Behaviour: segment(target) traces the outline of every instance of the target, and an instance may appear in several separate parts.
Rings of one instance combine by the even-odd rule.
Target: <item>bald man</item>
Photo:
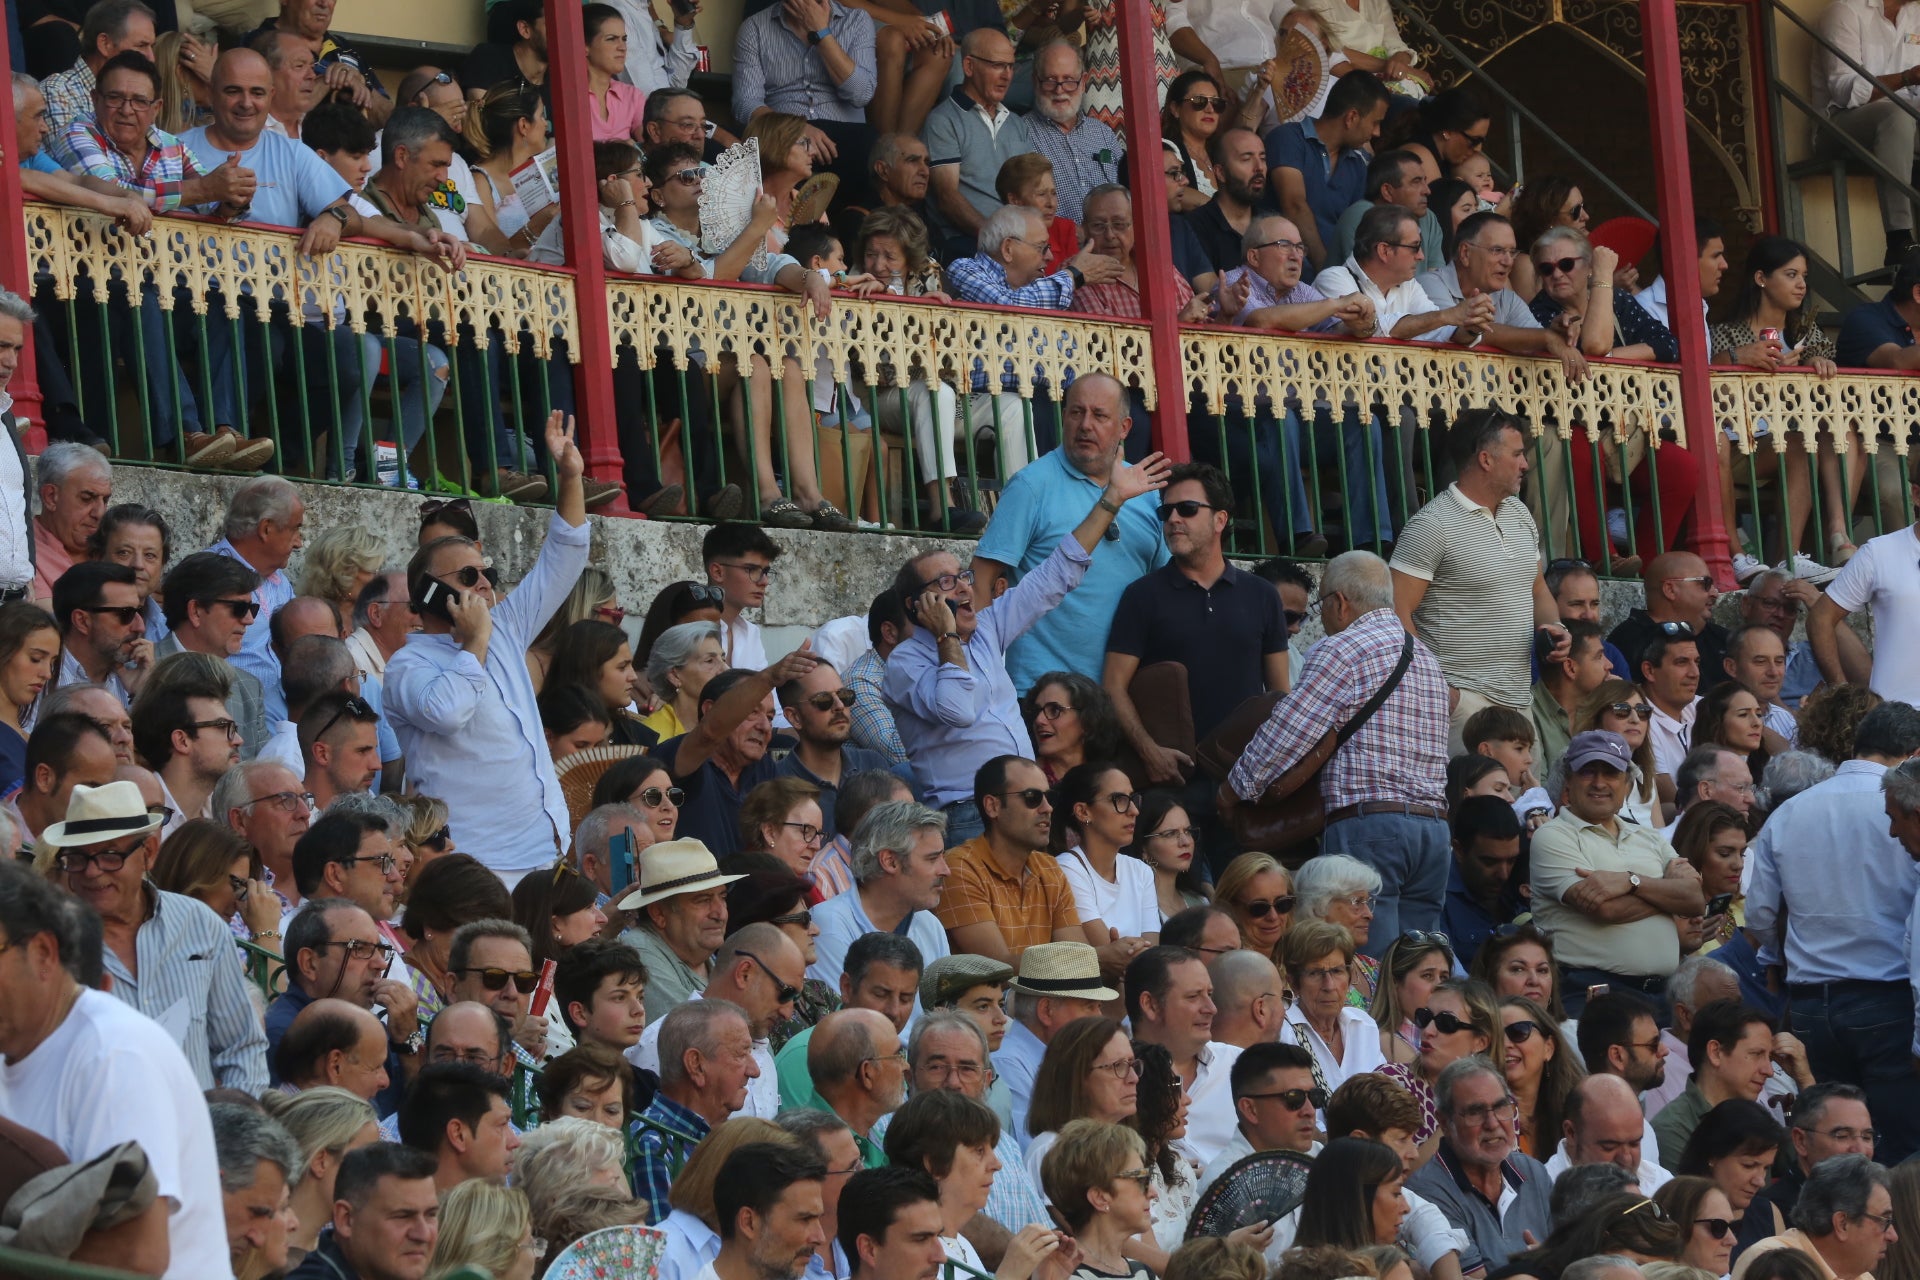
[[[834,1113],[849,1125],[867,1168],[878,1168],[887,1164],[882,1146],[870,1136],[875,1123],[901,1106],[906,1096],[907,1056],[891,1020],[874,1009],[841,1009],[819,1022],[808,1048],[807,1067],[820,1097]]]
[[[1217,958],[1210,967],[1216,1011],[1212,1039],[1244,1049],[1257,1043],[1276,1042],[1284,1020],[1283,981],[1271,959],[1253,950],[1235,950]]]
[[[386,1029],[370,1011],[343,1000],[324,998],[312,1002],[297,1014],[277,1049],[276,1066],[282,1080],[300,1090],[323,1086],[337,1086],[369,1101],[388,1086]]]
[[[1672,551],[1655,557],[1645,568],[1643,578],[1646,607],[1634,609],[1607,637],[1624,655],[1630,669],[1638,675],[1644,650],[1665,623],[1682,623],[1691,629],[1697,639],[1701,670],[1698,694],[1705,695],[1715,684],[1729,678],[1724,664],[1728,638],[1727,630],[1711,619],[1718,592],[1704,561],[1692,552]]]
[[[446,1006],[431,1019],[422,1053],[429,1064],[459,1061],[476,1065],[495,1074],[508,1074],[512,1064],[508,1061],[509,1023],[489,1006],[473,1001],[457,1001]]]
[[[1623,1078],[1609,1073],[1586,1076],[1569,1095],[1563,1126],[1564,1136],[1553,1158],[1545,1166],[1555,1178],[1571,1167],[1609,1162],[1635,1174],[1640,1192],[1648,1197],[1673,1177],[1657,1160],[1657,1152],[1644,1149],[1645,1116],[1638,1096]]]

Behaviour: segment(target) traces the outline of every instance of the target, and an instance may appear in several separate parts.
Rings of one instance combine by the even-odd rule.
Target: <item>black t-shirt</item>
[[[1624,655],[1633,679],[1637,682],[1641,677],[1640,665],[1643,654],[1662,627],[1642,609],[1635,609],[1607,637]],[[1700,664],[1699,694],[1703,695],[1728,677],[1723,666],[1729,632],[1716,621],[1696,635]]]
[[[1226,218],[1216,197],[1205,205],[1183,214],[1179,220],[1190,228],[1203,253],[1215,271],[1224,272],[1245,264],[1246,255],[1242,247],[1243,233],[1233,228]]]
[[[467,56],[460,72],[460,82],[463,90],[470,92],[484,92],[502,83],[522,79],[522,74],[514,53],[514,43],[483,42],[475,46]]]
[[[1134,581],[1124,591],[1115,612],[1106,650],[1134,656],[1142,666],[1166,660],[1185,664],[1196,739],[1203,739],[1243,701],[1265,691],[1264,657],[1287,650],[1288,634],[1279,593],[1263,580],[1230,564],[1211,589],[1203,588],[1170,563]]]

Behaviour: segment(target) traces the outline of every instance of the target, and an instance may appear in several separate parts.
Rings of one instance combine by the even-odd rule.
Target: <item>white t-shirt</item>
[[[1653,749],[1656,772],[1665,774],[1671,778],[1676,777],[1679,768],[1691,748],[1691,735],[1700,700],[1697,695],[1677,719],[1669,715],[1657,705],[1650,703],[1652,714],[1649,726],[1649,734]]]
[[[0,1115],[48,1138],[76,1162],[90,1160],[119,1143],[136,1140],[147,1154],[160,1194],[174,1203],[169,1222],[171,1256],[166,1280],[204,1280],[231,1277],[223,1202],[209,1114],[193,1072],[173,1038],[157,1023],[111,995],[87,989],[55,1032],[24,1058],[0,1064]]]
[[[946,1237],[942,1235],[939,1239],[948,1258],[980,1272],[988,1272],[973,1245],[963,1236]]]
[[[1160,914],[1153,872],[1143,860],[1122,854],[1116,858],[1115,881],[1109,881],[1096,871],[1078,847],[1060,854],[1058,864],[1072,890],[1076,909],[1082,920],[1098,919],[1125,938],[1137,938],[1149,933],[1157,934],[1160,928]]]
[[[1874,538],[1863,544],[1826,589],[1828,596],[1846,612],[1871,609],[1874,633],[1870,688],[1887,700],[1920,703],[1920,542],[1912,528],[1906,528]]]

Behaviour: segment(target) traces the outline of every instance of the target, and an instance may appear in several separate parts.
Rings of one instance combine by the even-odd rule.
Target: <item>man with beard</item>
[[[802,1146],[784,1143],[745,1143],[724,1161],[715,1182],[714,1203],[721,1245],[718,1255],[695,1275],[694,1280],[800,1280],[816,1251],[824,1247],[824,1183],[828,1172],[823,1162]]]
[[[1084,197],[1095,187],[1120,181],[1126,143],[1106,123],[1088,116],[1084,111],[1085,67],[1079,51],[1065,40],[1056,40],[1042,48],[1033,58],[1034,106],[1023,122],[1033,149],[1052,162],[1058,215],[1078,224],[1082,221]]]
[[[836,824],[836,804],[840,786],[857,773],[889,770],[889,763],[880,753],[851,745],[853,692],[832,664],[821,659],[810,672],[777,688],[777,697],[797,738],[795,749],[778,763],[775,775],[797,777],[818,788],[824,831],[828,840],[837,834],[853,834]]]
[[[1267,197],[1266,151],[1259,135],[1250,129],[1231,127],[1220,129],[1207,144],[1216,192],[1208,203],[1180,216],[1193,232],[1214,272],[1226,273],[1245,264],[1247,255],[1242,242],[1257,212],[1273,212]],[[1196,290],[1205,293],[1211,281],[1205,275],[1194,280]]]

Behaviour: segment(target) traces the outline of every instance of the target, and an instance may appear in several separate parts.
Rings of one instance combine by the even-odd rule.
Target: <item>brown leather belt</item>
[[[1411,803],[1389,802],[1365,802],[1341,807],[1328,813],[1326,819],[1328,825],[1356,817],[1390,814],[1411,817],[1445,820],[1448,812],[1443,808]]]

